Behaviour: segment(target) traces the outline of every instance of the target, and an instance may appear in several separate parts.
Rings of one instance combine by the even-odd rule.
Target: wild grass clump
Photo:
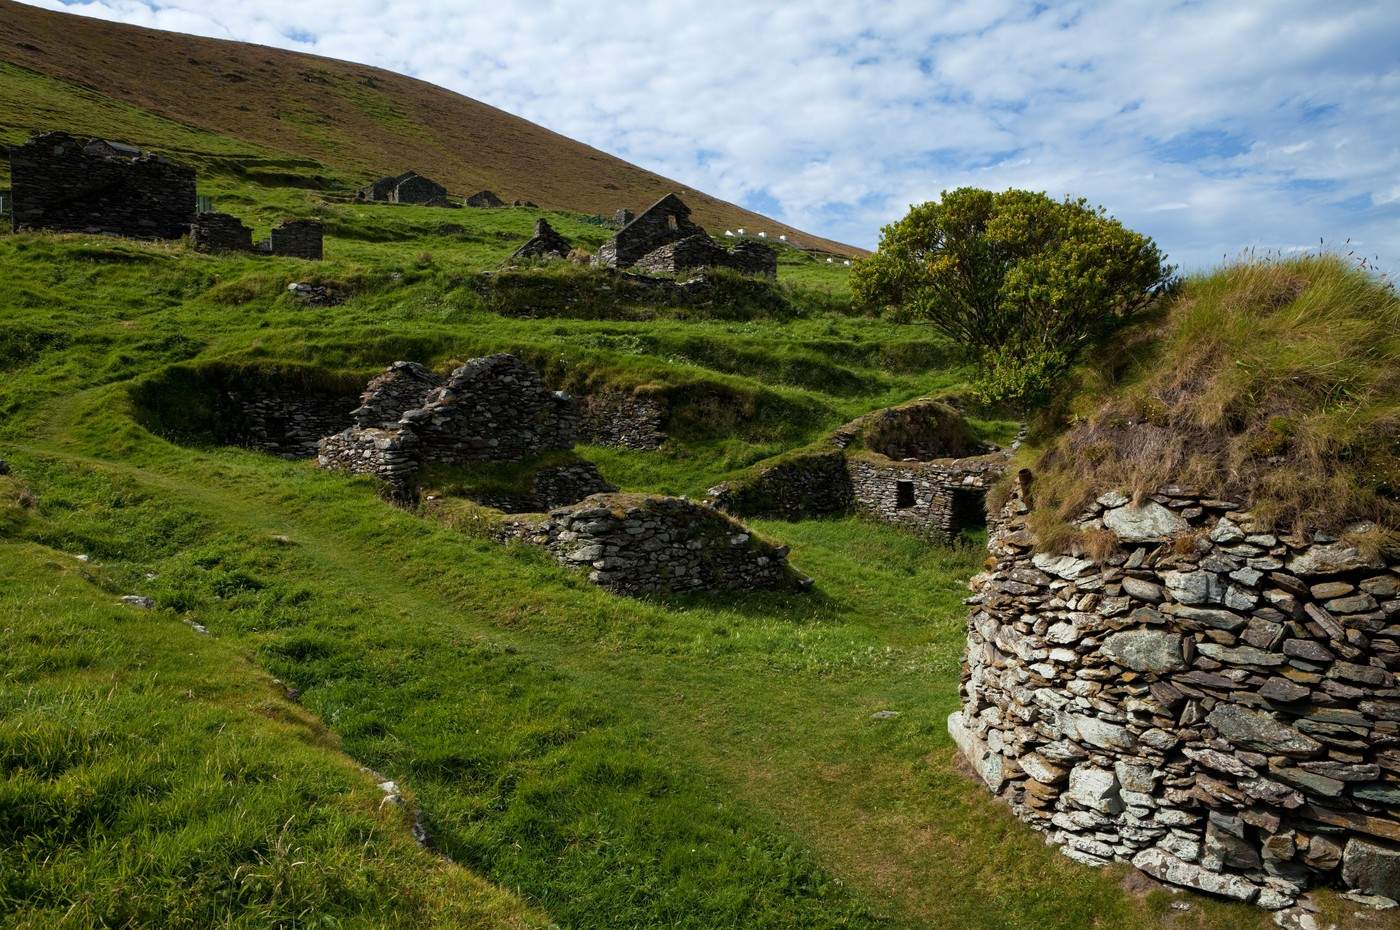
[[[1279,261],[1251,259],[1191,280],[1154,320],[1126,332],[1099,360],[1080,369],[1060,408],[1046,412],[1034,432],[1053,437],[1035,462],[1037,503],[1061,520],[1073,517],[1098,493],[1118,487],[1140,499],[1164,485],[1174,484],[1249,503],[1258,517],[1284,529],[1337,530],[1357,521],[1373,521],[1384,531],[1400,530],[1400,296],[1385,282],[1333,255]]]

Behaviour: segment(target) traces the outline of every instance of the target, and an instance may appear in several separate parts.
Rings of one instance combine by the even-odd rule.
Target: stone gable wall
[[[616,593],[639,595],[713,591],[801,589],[811,584],[787,566],[787,551],[754,538],[741,524],[707,506],[679,498],[604,493],[555,511],[542,520],[505,523],[503,538],[518,539],[547,548],[563,564],[588,571],[590,580]]]
[[[321,221],[311,220],[289,220],[274,228],[264,246],[272,255],[313,260],[321,260],[323,256],[323,229]]]
[[[424,406],[430,394],[442,385],[444,380],[416,362],[396,361],[380,374],[371,379],[360,399],[360,406],[351,412],[357,425],[367,427],[392,427],[409,411]]]
[[[962,524],[981,521],[986,490],[1005,470],[1006,458],[999,454],[972,458],[935,460],[927,462],[896,461],[877,455],[849,457],[847,467],[853,507],[858,513],[923,534],[944,537],[953,536]]]
[[[689,219],[690,209],[673,193],[660,200],[621,229],[600,248],[594,260],[598,265],[622,268],[630,267],[648,254],[670,243],[698,235],[705,235],[705,230]]]
[[[1400,898],[1400,655],[1400,576],[1396,566],[1321,533],[1308,537],[1280,535],[1253,521],[1244,505],[1168,487],[1136,507],[1120,494],[1106,494],[1079,522],[1084,529],[1116,533],[1120,547],[1100,565],[1071,553],[1035,554],[1024,482],[988,543],[996,566],[974,581],[960,710],[949,719],[949,731],[990,789],[1073,859],[1095,865],[1122,859],[1163,881],[1272,908],[1284,907],[1307,885],[1322,883]]]
[[[317,447],[317,464],[323,468],[355,474],[372,475],[385,483],[388,497],[393,500],[408,501],[415,497],[417,476],[420,468],[418,438],[412,431],[404,428],[350,427],[339,433],[322,438]]]
[[[9,150],[13,207],[13,228],[102,233],[141,238],[177,239],[186,235],[195,216],[196,190],[194,170],[148,154],[129,159],[96,140],[79,139],[62,132],[49,132]]]

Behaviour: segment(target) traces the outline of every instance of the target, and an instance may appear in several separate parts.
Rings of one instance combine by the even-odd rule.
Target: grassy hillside
[[[1037,473],[1042,523],[1070,518],[1098,494],[1116,486],[1145,496],[1168,482],[1198,487],[1216,496],[1252,501],[1255,514],[1285,529],[1341,531],[1358,524],[1377,527],[1362,533],[1368,546],[1400,546],[1400,298],[1392,287],[1336,256],[1276,260],[1250,260],[1192,280],[1152,319],[1120,335],[1115,345],[1081,367],[1061,406],[1044,412],[1023,458]]]
[[[413,169],[436,179],[460,196],[488,187],[507,200],[529,200],[547,208],[610,216],[619,208],[642,209],[669,192],[679,191],[694,211],[694,218],[714,233],[737,226],[786,235],[808,247],[855,255],[859,250],[807,234],[642,169],[529,122],[448,90],[377,68],[247,44],[205,39],[46,11],[9,0],[0,0],[0,144],[21,141],[30,130],[61,128],[122,139],[253,180],[298,177],[303,183],[348,191],[378,177]]]

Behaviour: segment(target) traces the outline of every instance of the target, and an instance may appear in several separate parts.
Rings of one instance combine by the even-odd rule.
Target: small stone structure
[[[852,511],[935,538],[951,538],[963,528],[984,523],[985,492],[1005,471],[1007,459],[1004,453],[966,454],[983,451],[954,410],[939,401],[924,400],[868,414],[838,429],[821,444],[759,466],[745,478],[710,489],[709,496],[717,507],[741,515],[802,519]]]
[[[562,259],[567,257],[572,248],[570,242],[552,228],[544,218],[536,219],[533,237],[518,248],[511,256],[512,260],[554,258]]]
[[[743,242],[732,252],[715,242],[703,228],[689,220],[690,210],[675,194],[669,194],[637,217],[629,221],[599,251],[593,262],[602,266],[635,269],[640,272],[673,274],[702,268],[729,267],[744,273],[776,277],[777,252],[769,246],[755,242]]]
[[[257,250],[276,256],[291,257],[312,260],[321,260],[323,256],[323,227],[321,221],[311,220],[288,220],[271,230],[270,238],[256,245]]]
[[[476,208],[498,208],[506,206],[505,202],[497,195],[493,192],[489,190],[482,190],[466,198],[465,201],[466,206]]]
[[[572,448],[577,434],[579,418],[575,404],[569,396],[547,390],[536,373],[512,355],[502,354],[469,360],[441,381],[416,363],[397,362],[371,381],[353,414],[354,425],[320,441],[317,461],[324,467],[355,473],[376,475],[390,482],[391,497],[412,497],[418,468],[423,463],[460,464],[473,461],[517,461],[535,453]]]
[[[34,229],[112,234],[140,238],[176,239],[188,234],[196,209],[195,170],[173,163],[160,156],[144,154],[132,146],[101,140],[81,139],[62,132],[48,132],[9,149],[13,206],[12,221],[15,230]]]
[[[988,545],[996,564],[974,581],[962,686],[962,709],[949,718],[949,731],[988,787],[1075,860],[1095,865],[1122,859],[1163,881],[1272,908],[1286,907],[1307,885],[1324,883],[1400,899],[1400,590],[1398,565],[1326,534],[1283,535],[1255,521],[1244,504],[1170,486],[1135,505],[1123,493],[1106,493],[1077,522],[1078,530],[1117,542],[1099,564],[1073,551],[1036,553],[1037,540],[1026,520],[1032,490],[1024,471]]]
[[[682,498],[626,494],[600,494],[540,518],[506,522],[501,533],[504,539],[518,539],[547,548],[562,564],[588,570],[590,580],[614,592],[635,595],[682,593],[696,591],[801,590],[811,583],[791,569],[786,561],[787,551],[755,538],[744,526],[709,507]]]
[[[440,206],[449,206],[446,187],[413,171],[409,171],[399,175],[383,178],[357,192],[356,198],[361,201]]]
[[[237,218],[228,214],[213,212],[198,213],[191,226],[191,236],[193,249],[203,252],[238,251],[253,251],[252,231]]]
[[[591,444],[646,451],[658,448],[667,439],[664,429],[668,406],[663,396],[611,390],[580,398],[580,440]]]

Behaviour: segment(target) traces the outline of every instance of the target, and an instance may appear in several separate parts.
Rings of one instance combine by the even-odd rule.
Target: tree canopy
[[[852,275],[856,300],[867,307],[894,307],[910,318],[929,322],[964,348],[979,365],[978,393],[985,401],[1026,404],[1048,393],[1085,347],[1137,315],[1175,276],[1153,240],[1135,232],[1081,198],[1057,201],[1039,192],[962,188],[944,192],[940,200],[913,206],[907,216],[883,229],[878,253],[857,263]]]

